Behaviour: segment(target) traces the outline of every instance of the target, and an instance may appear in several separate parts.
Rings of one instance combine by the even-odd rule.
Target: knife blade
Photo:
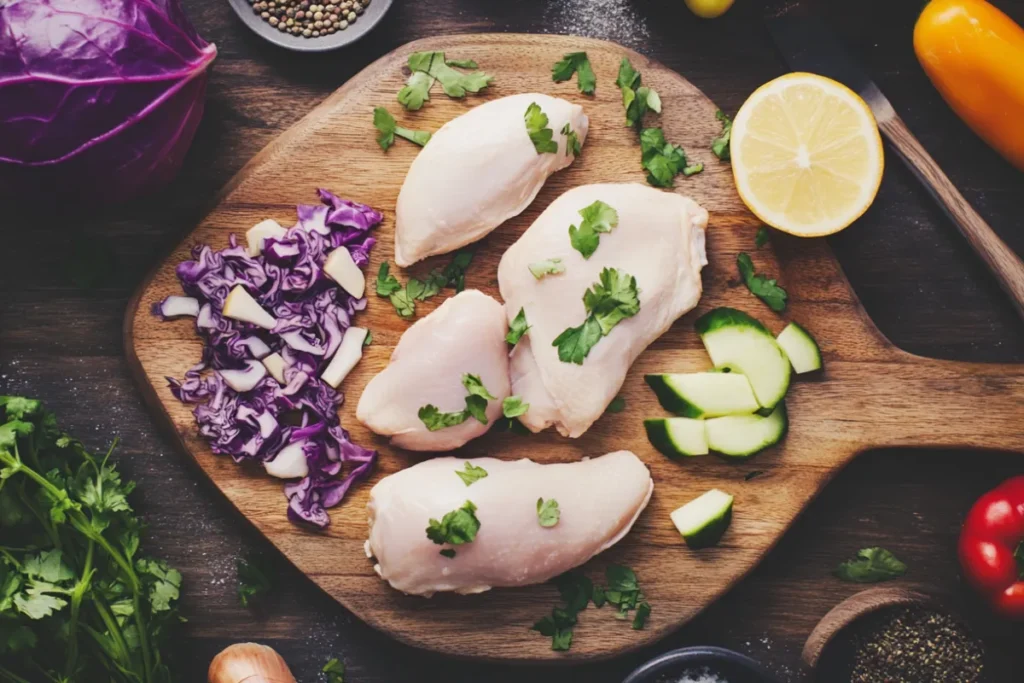
[[[867,74],[847,52],[826,24],[810,9],[798,2],[788,2],[784,7],[765,16],[766,25],[780,53],[791,69],[825,76],[844,84],[859,95],[873,112],[879,128],[900,158],[913,173],[985,263],[1010,298],[1020,317],[1024,320],[1024,261],[1007,246],[961,194],[896,113],[888,100]]]

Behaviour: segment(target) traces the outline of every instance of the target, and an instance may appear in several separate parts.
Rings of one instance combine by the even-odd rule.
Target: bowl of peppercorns
[[[228,0],[235,12],[250,29],[267,40],[279,46],[296,51],[315,52],[332,50],[354,42],[370,31],[381,19],[390,7],[392,0]]]

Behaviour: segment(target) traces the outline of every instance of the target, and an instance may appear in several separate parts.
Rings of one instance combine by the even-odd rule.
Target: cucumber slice
[[[773,409],[784,397],[790,384],[791,366],[785,353],[768,330],[758,321],[743,312],[730,308],[715,308],[696,321],[696,328],[716,368],[729,368],[746,376],[758,402],[764,408]]]
[[[748,457],[781,441],[788,428],[788,419],[785,403],[779,403],[769,417],[757,415],[731,416],[715,418],[705,422],[709,450],[729,456],[738,457]]]
[[[795,322],[790,322],[777,337],[777,342],[787,355],[794,370],[797,374],[801,374],[818,370],[822,368],[822,361],[820,349],[816,341],[807,330]]]
[[[693,456],[705,455],[709,452],[704,421],[687,418],[655,418],[643,420],[649,441],[660,452],[668,457]]]
[[[710,418],[728,415],[738,415],[754,413],[760,407],[746,377],[738,373],[703,372],[687,374],[653,374],[644,376],[646,381],[656,394],[660,403],[665,409],[684,417],[695,418]]]
[[[724,534],[731,522],[734,497],[717,489],[713,489],[684,505],[671,513],[671,519],[689,547],[697,549],[716,545]]]

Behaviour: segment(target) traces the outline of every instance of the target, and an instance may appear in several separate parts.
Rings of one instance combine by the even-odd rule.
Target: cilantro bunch
[[[100,458],[87,451],[82,443],[61,432],[52,413],[45,412],[38,400],[0,395],[0,680],[22,683],[45,680],[61,683],[101,681],[113,683],[168,683],[173,679],[162,655],[171,628],[181,621],[175,608],[182,576],[163,562],[139,555],[140,524],[127,499],[135,484],[123,481],[106,454]]]

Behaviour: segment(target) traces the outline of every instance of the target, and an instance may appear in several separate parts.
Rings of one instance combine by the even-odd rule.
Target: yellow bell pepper
[[[986,142],[1019,169],[1024,170],[1024,29],[999,10],[984,0],[932,0],[921,13],[914,30],[914,49],[919,60],[932,82],[952,109]]]

